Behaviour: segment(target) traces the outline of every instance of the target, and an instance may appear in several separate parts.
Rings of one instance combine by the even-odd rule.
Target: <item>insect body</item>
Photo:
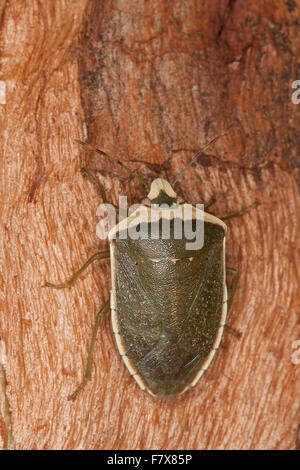
[[[100,320],[110,309],[114,334],[119,351],[129,371],[141,388],[154,395],[166,396],[180,394],[195,385],[212,360],[220,343],[226,320],[227,311],[232,300],[227,298],[226,275],[228,269],[235,277],[232,294],[237,283],[237,272],[225,266],[225,244],[226,226],[223,220],[228,218],[242,215],[257,206],[257,202],[241,211],[221,219],[180,201],[173,188],[175,184],[196,159],[198,154],[179,175],[172,186],[165,180],[159,178],[153,181],[148,196],[148,203],[111,229],[109,234],[110,250],[95,254],[85,264],[67,283],[55,285],[47,282],[45,286],[61,289],[72,285],[78,277],[93,261],[110,257],[112,284],[111,296],[97,316],[89,352],[84,378],[70,398],[74,400],[91,376],[92,353]],[[204,238],[202,247],[188,247],[186,235],[177,236],[178,223],[188,223],[196,234],[199,220],[204,224]],[[84,174],[95,184],[103,198],[103,187],[85,170]],[[132,229],[146,235],[138,237],[129,236]],[[169,224],[168,237],[162,236],[165,222]],[[121,163],[123,167],[133,175],[137,175]],[[157,236],[151,237],[153,228]],[[189,211],[181,210],[188,205]],[[101,151],[97,151],[102,155],[109,156]]]
[[[131,220],[131,228],[136,220],[142,231],[150,235],[151,208],[147,208],[139,219],[139,209],[128,219],[124,220],[110,232],[112,285],[111,301],[112,321],[113,328],[119,350],[127,367],[140,386],[153,394],[168,395],[182,393],[191,386],[195,385],[211,361],[220,342],[225,322],[227,309],[227,299],[225,277],[225,238],[226,226],[224,222],[208,213],[192,208],[192,223],[196,224],[197,218],[204,221],[204,246],[199,250],[186,250],[187,239],[183,236],[180,240],[174,238],[176,223],[181,222],[184,217],[182,206],[174,204],[161,210],[159,219],[156,223],[162,227],[164,219],[170,221],[170,239],[152,239],[148,237],[132,240],[128,234],[128,226]],[[176,196],[169,183],[164,180],[158,179],[153,181],[148,197],[151,202],[159,197],[163,200]]]

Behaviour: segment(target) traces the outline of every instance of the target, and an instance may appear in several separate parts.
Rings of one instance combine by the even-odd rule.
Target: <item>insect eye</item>
[[[134,264],[137,265],[138,265],[138,261],[135,261]]]

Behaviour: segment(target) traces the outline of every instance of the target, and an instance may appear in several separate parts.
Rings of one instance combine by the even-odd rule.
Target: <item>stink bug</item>
[[[208,145],[214,142],[220,135],[201,150],[186,166],[171,185],[168,181],[158,178],[153,181],[144,206],[117,224],[109,233],[110,250],[94,254],[68,282],[58,285],[47,282],[45,286],[59,289],[71,286],[79,276],[93,261],[110,257],[112,285],[111,296],[97,316],[90,346],[84,378],[70,398],[74,400],[91,376],[92,353],[100,320],[110,309],[113,330],[119,351],[129,371],[141,388],[153,395],[166,396],[181,394],[196,384],[211,362],[219,346],[226,323],[226,317],[237,283],[237,271],[225,266],[225,238],[227,229],[224,219],[242,215],[257,206],[257,202],[238,212],[219,219],[206,211],[213,200],[205,206],[204,212],[188,204],[190,211],[187,217],[181,209],[183,204],[174,191],[175,185]],[[199,219],[204,224],[204,244],[199,248],[187,249],[187,238],[182,233],[180,238],[175,236],[175,223],[189,221],[193,230],[197,229]],[[158,214],[155,220],[157,237],[129,237],[129,229],[133,228],[149,235],[153,210]],[[117,162],[148,189],[146,183],[126,165],[96,148],[81,142],[85,147]],[[105,190],[93,175],[84,168],[83,173],[97,188],[105,202]],[[227,297],[226,274],[234,275],[231,295]],[[169,238],[162,237],[162,227],[165,221],[169,221]]]

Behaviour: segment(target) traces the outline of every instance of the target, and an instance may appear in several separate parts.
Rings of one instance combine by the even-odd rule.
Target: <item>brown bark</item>
[[[291,102],[292,82],[300,78],[298,55],[300,48],[300,1],[185,0],[163,1],[31,1],[24,10],[22,1],[1,2],[1,80],[6,83],[6,105],[0,105],[1,125],[1,315],[0,328],[7,383],[1,385],[1,403],[8,401],[12,416],[13,439],[17,449],[292,449],[296,447],[299,418],[299,366],[292,361],[293,343],[300,339],[299,318],[299,135],[299,107]],[[72,289],[61,291],[40,288],[45,279],[62,282],[92,254],[106,245],[96,238],[98,196],[94,188],[84,180],[79,170],[87,157],[73,139],[87,139],[123,161],[139,160],[146,163],[130,163],[146,178],[156,177],[158,168],[147,163],[161,164],[171,157],[168,170],[160,169],[171,181],[198,148],[232,122],[236,124],[227,137],[220,139],[184,177],[177,190],[188,201],[196,204],[216,194],[215,214],[222,215],[260,199],[262,206],[243,217],[228,222],[227,264],[239,269],[241,277],[229,319],[231,326],[243,332],[240,342],[225,333],[216,358],[197,386],[182,396],[165,402],[142,392],[129,375],[118,354],[109,321],[104,322],[98,335],[92,379],[74,404],[66,399],[82,375],[94,317],[110,293],[109,263],[105,260],[92,267]],[[89,155],[91,167],[103,170],[101,179],[114,203],[118,194],[129,194],[131,204],[145,195],[142,187],[105,160]],[[3,445],[7,444],[7,422],[1,414],[0,431]]]

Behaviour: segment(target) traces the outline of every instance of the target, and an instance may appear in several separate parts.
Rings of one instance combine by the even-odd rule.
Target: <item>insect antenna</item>
[[[180,180],[186,171],[196,162],[198,158],[204,151],[205,150],[219,139],[227,134],[230,128],[234,126],[234,122],[222,133],[215,137],[210,141],[202,147],[177,176],[172,185],[172,187],[174,187],[176,183]]]
[[[145,188],[148,194],[149,188],[146,182],[136,173],[128,167],[121,161],[116,158],[111,156],[105,152],[99,149],[94,146],[82,141],[76,139],[75,141],[85,148],[86,149],[95,151],[102,156],[103,156],[118,164],[124,169],[132,176],[138,180]]]

